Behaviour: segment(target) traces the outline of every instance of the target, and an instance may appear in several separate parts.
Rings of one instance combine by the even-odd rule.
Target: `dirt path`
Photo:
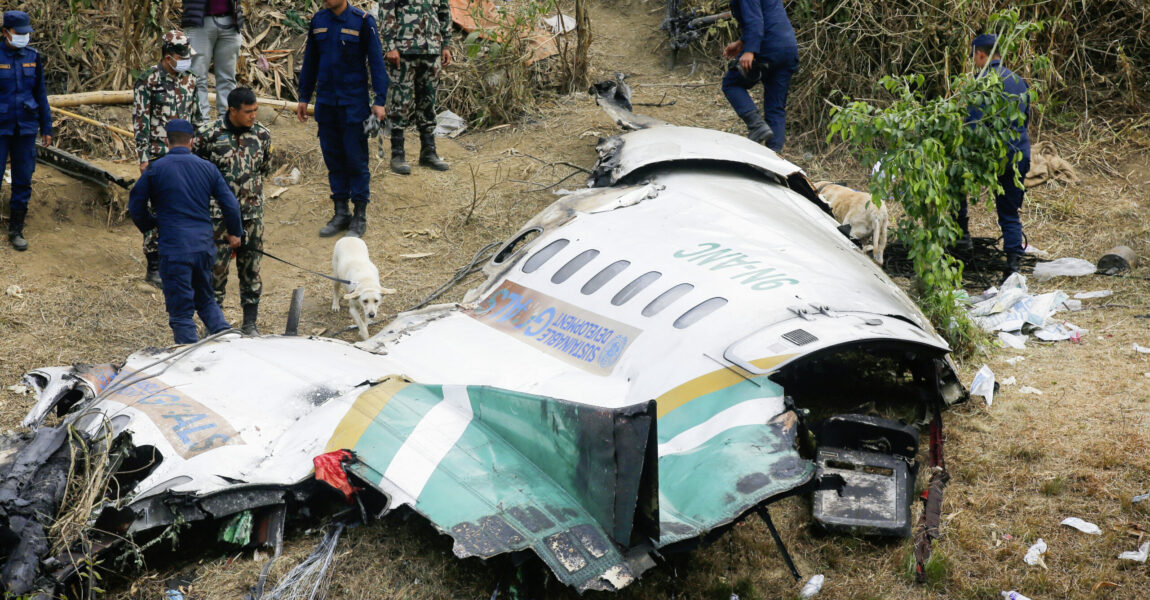
[[[1019,385],[1003,388],[991,409],[973,401],[949,416],[948,458],[953,478],[944,509],[945,536],[937,547],[943,572],[933,587],[915,586],[906,574],[907,541],[877,542],[817,535],[809,529],[804,503],[791,499],[772,509],[803,574],[826,573],[828,583],[820,598],[992,598],[1001,590],[1020,589],[1033,598],[1136,598],[1145,594],[1146,566],[1119,565],[1113,556],[1137,546],[1130,527],[1150,530],[1150,503],[1130,505],[1130,496],[1150,490],[1149,356],[1133,352],[1134,342],[1150,347],[1150,289],[1145,280],[1093,277],[1036,284],[1037,291],[1112,288],[1116,294],[1066,318],[1091,331],[1082,344],[1034,344],[1020,352],[992,349],[962,365],[964,384],[984,361],[1001,377],[1015,376]],[[591,167],[597,137],[615,133],[615,127],[583,93],[548,101],[539,116],[521,124],[439,141],[452,170],[443,174],[416,167],[411,177],[393,175],[375,159],[366,239],[387,285],[400,290],[384,304],[393,313],[419,302],[490,241],[504,238],[556,197],[540,190],[574,171],[558,160]],[[23,254],[0,248],[0,382],[6,388],[32,367],[77,362],[113,362],[142,347],[171,343],[160,293],[144,284],[139,232],[116,210],[98,209],[97,193],[46,166],[38,167],[28,231],[31,249]],[[1150,157],[1129,144],[1150,145],[1144,130],[1140,141],[1055,139],[1083,169],[1084,183],[1072,188],[1043,188],[1029,193],[1024,221],[1032,244],[1058,255],[1093,259],[1120,242],[1150,257]],[[669,103],[638,110],[669,122],[737,131],[737,122],[718,89],[720,62],[688,55],[674,72],[665,72],[659,25],[662,7],[654,2],[630,2],[595,7],[593,61],[601,79],[619,70],[630,75],[637,103]],[[347,533],[330,597],[489,598],[500,575],[481,563],[453,559],[449,541],[419,522],[392,519]],[[620,595],[625,598],[729,598],[733,590],[743,598],[788,598],[797,592],[761,522],[749,521],[708,549],[672,559]],[[329,268],[331,242],[315,235],[332,210],[313,122],[301,126],[285,114],[270,125],[284,165],[301,167],[302,181],[268,202],[265,219],[267,251],[321,272]],[[264,260],[260,330],[281,332],[292,288],[306,289],[303,332],[337,331],[351,323],[346,313],[330,313],[330,283],[274,261]],[[240,598],[263,566],[248,553],[235,562],[213,557],[200,566],[200,598]],[[859,183],[865,174],[840,149],[812,157],[803,146],[820,133],[795,132],[785,154],[815,177]],[[0,431],[16,429],[29,399],[1,389]],[[1039,536],[1050,544],[1049,571],[1022,566],[1022,552]],[[317,538],[313,533],[294,538],[273,577],[310,551]],[[1056,524],[1065,516],[1079,516],[1103,526],[1104,536],[1083,536]],[[139,593],[117,587],[116,597],[160,597],[160,577],[153,573],[138,580]],[[976,235],[995,232],[993,212],[979,208],[972,214]],[[230,320],[240,320],[234,279],[224,309]],[[443,298],[456,299],[475,280],[468,280]],[[1096,594],[1089,590],[1101,580],[1118,584]],[[1022,384],[1039,388],[1042,396],[1019,394]],[[2,293],[12,284],[21,287],[23,298]],[[548,596],[575,597],[551,584]],[[582,186],[582,174],[556,187]],[[106,164],[129,175],[132,163]],[[1003,361],[1017,354],[1026,359],[1013,367]],[[1150,276],[1145,265],[1134,274]]]

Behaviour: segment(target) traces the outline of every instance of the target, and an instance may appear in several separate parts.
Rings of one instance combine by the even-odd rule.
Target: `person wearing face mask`
[[[42,58],[36,50],[28,46],[31,32],[30,17],[24,11],[8,11],[4,13],[2,31],[3,41],[0,51],[0,172],[6,166],[11,155],[11,189],[9,207],[8,240],[16,251],[25,251],[28,245],[23,233],[28,204],[31,194],[31,183],[36,164],[35,138],[38,132],[45,147],[52,141],[52,124],[44,80]]]
[[[195,54],[186,35],[180,30],[171,30],[164,34],[161,47],[162,55],[160,62],[144,71],[135,82],[132,111],[136,150],[141,175],[149,164],[167,153],[168,149],[165,127],[171,119],[185,119],[197,125],[203,120],[196,94],[196,77],[190,70],[192,58]],[[157,241],[157,230],[153,229],[144,233],[143,249],[147,264],[145,281],[161,288],[160,265]]]
[[[257,319],[262,287],[260,272],[263,226],[263,179],[271,172],[272,144],[270,130],[257,122],[259,105],[255,93],[248,87],[237,87],[228,95],[228,111],[216,121],[206,124],[199,129],[193,151],[198,156],[216,165],[239,202],[244,233],[242,245],[234,251],[240,288],[240,301],[243,311],[242,332],[249,335],[258,335]],[[218,206],[212,206],[212,216],[217,250],[212,273],[215,298],[222,308],[233,249],[228,245],[226,223]]]

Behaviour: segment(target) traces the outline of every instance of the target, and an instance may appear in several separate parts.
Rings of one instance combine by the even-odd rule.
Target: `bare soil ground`
[[[1033,598],[1146,598],[1148,565],[1117,561],[1118,552],[1135,549],[1150,529],[1150,502],[1132,505],[1130,497],[1150,490],[1150,356],[1132,351],[1134,342],[1150,347],[1150,267],[1142,266],[1129,278],[1089,277],[1031,284],[1036,291],[1114,289],[1113,297],[1083,302],[1087,309],[1066,318],[1091,331],[1081,343],[1034,343],[1021,352],[990,348],[961,365],[965,384],[984,362],[1002,378],[1015,375],[1019,385],[1002,388],[992,408],[974,400],[948,414],[947,461],[953,478],[944,503],[944,534],[936,549],[939,568],[930,586],[914,585],[908,571],[909,540],[879,541],[819,535],[809,525],[803,501],[785,500],[771,509],[802,574],[826,573],[823,598],[997,598],[1000,590],[1018,589]],[[366,238],[387,285],[400,290],[385,305],[393,313],[421,301],[488,242],[503,238],[556,198],[546,187],[574,171],[558,160],[591,167],[597,138],[617,131],[586,95],[557,97],[524,123],[440,141],[440,152],[454,167],[444,174],[417,167],[407,178],[391,174],[384,161],[373,160],[373,195]],[[23,297],[0,293],[0,381],[7,388],[33,367],[81,362],[115,362],[141,347],[171,343],[161,293],[144,284],[139,234],[121,212],[127,195],[117,191],[111,207],[100,193],[43,165],[37,171],[25,253],[0,248],[0,291],[16,284]],[[1080,169],[1084,183],[1071,187],[1042,187],[1028,193],[1024,224],[1031,243],[1058,256],[1094,259],[1121,242],[1150,257],[1150,127],[1144,122],[1119,133],[1087,125],[1088,137],[1050,136]],[[489,598],[507,572],[452,556],[450,540],[421,521],[392,518],[347,532],[340,547],[329,598]],[[721,64],[707,57],[687,57],[675,71],[666,72],[659,31],[662,5],[635,1],[595,8],[593,63],[604,78],[614,71],[628,72],[637,103],[675,102],[636,110],[678,124],[741,131],[718,88]],[[763,523],[751,518],[711,546],[667,561],[618,596],[625,598],[792,598],[800,587],[792,581]],[[301,168],[303,180],[267,203],[265,240],[267,251],[320,272],[329,269],[331,242],[315,235],[332,211],[313,121],[301,126],[285,113],[270,124],[283,164]],[[241,598],[264,565],[249,552],[231,555],[220,553],[142,574],[110,591],[116,598],[158,598],[166,576],[196,569],[195,598]],[[306,288],[302,330],[337,332],[351,323],[346,314],[331,314],[329,282],[265,258],[260,326],[265,333],[281,332],[292,288]],[[816,179],[834,179],[861,187],[866,173],[839,148],[815,155],[807,150],[822,132],[791,132],[786,155]],[[295,534],[272,573],[273,582],[310,551],[321,532]],[[0,389],[0,431],[16,429],[30,399]],[[1040,536],[1050,545],[1045,569],[1022,564],[1023,552]],[[1102,526],[1102,536],[1084,535],[1057,523],[1075,515]],[[997,235],[993,210],[973,210],[975,235]],[[224,309],[229,319],[239,322],[238,294],[233,280]],[[538,597],[576,597],[552,580]],[[102,118],[126,124],[125,109],[100,109]],[[101,163],[129,175],[136,167],[129,161]],[[474,278],[450,291],[443,300],[458,299]],[[576,188],[584,181],[581,173],[554,187]],[[1041,390],[1043,395],[1019,394],[1025,384]],[[1026,359],[1013,367],[1003,361],[1018,354]]]

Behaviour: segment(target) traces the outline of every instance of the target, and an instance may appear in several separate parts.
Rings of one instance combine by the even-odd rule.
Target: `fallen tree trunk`
[[[48,100],[50,106],[54,108],[65,108],[86,105],[114,105],[131,104],[133,100],[133,92],[129,90],[113,91],[100,91],[84,92],[71,94],[49,95]],[[270,98],[256,98],[259,104],[276,108],[282,108],[294,110],[298,103],[293,101]],[[215,103],[217,95],[213,92],[208,94],[210,103]],[[308,114],[314,114],[314,105],[309,104],[307,110]]]

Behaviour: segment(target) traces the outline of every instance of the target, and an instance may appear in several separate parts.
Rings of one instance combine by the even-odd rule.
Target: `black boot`
[[[766,124],[762,115],[757,110],[743,115],[739,115],[747,126],[748,130],[748,138],[757,143],[766,145],[773,137],[773,130]]]
[[[348,200],[344,199],[340,200],[333,200],[334,206],[334,216],[319,232],[319,237],[331,237],[348,228],[351,220],[351,216],[348,209]]]
[[[354,214],[351,218],[350,224],[347,231],[346,236],[351,237],[362,237],[366,229],[366,212],[367,202],[355,203],[354,210]]]
[[[390,167],[393,172],[403,175],[407,175],[411,173],[411,165],[405,160],[404,139],[404,133],[403,129],[393,127],[391,133],[391,156]]]
[[[15,250],[20,251],[24,251],[28,248],[28,244],[26,240],[23,236],[23,231],[27,210],[11,209],[8,232],[8,239]]]
[[[145,256],[147,263],[145,281],[154,286],[162,289],[162,280],[159,271],[159,266],[160,260],[158,252],[146,252]]]
[[[1020,253],[1008,252],[1006,255],[1006,261],[1003,270],[1002,278],[999,284],[1000,285],[1005,282],[1010,275],[1019,271],[1020,267],[1021,255]]]
[[[243,320],[241,326],[242,333],[246,335],[260,335],[257,328],[258,304],[242,304],[243,316]]]
[[[435,137],[432,131],[420,132],[421,149],[419,159],[419,164],[433,169],[439,171],[446,171],[450,168],[448,164],[438,156],[435,143]]]

